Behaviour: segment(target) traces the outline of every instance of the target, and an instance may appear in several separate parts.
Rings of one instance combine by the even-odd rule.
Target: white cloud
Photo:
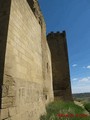
[[[77,65],[78,64],[73,64],[72,67],[76,67]]]
[[[90,65],[86,66],[86,68],[84,65],[82,68],[86,69],[84,68],[90,69]]]
[[[77,88],[77,86],[73,86],[72,89],[72,93],[81,93],[90,92],[90,85],[87,85],[83,86],[79,85]]]
[[[79,82],[90,82],[90,77],[86,77],[81,79],[80,78]]]
[[[76,82],[75,84],[73,80],[71,83],[72,87],[71,85],[72,89],[72,93],[77,93],[90,92],[90,76],[87,77],[79,78],[78,77]],[[77,78],[72,78],[75,80]]]
[[[90,69],[90,65],[89,66],[88,64],[87,69]]]

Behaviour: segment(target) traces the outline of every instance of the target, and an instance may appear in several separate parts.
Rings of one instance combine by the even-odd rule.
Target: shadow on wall
[[[68,57],[67,45],[66,38],[66,34],[64,30],[62,33],[58,32],[54,33],[52,32],[47,35],[47,39],[49,47],[51,52],[52,66],[53,82],[54,95],[55,97],[59,97],[61,99],[65,101],[72,101],[71,85],[70,78],[69,62]]]
[[[34,2],[33,0],[27,0],[27,1],[33,12],[34,13],[35,13]]]
[[[7,38],[8,30],[9,18],[10,12],[11,0],[0,0],[0,110],[1,108],[1,102],[2,94],[2,90],[3,86],[2,88],[3,83],[3,79],[4,67],[5,58],[6,48]]]

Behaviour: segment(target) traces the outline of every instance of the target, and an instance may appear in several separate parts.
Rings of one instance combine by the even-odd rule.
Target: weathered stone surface
[[[8,86],[4,85],[2,87],[2,97],[7,97],[8,91]]]
[[[42,86],[44,86],[43,90],[44,94],[44,97],[46,101],[46,104],[51,101],[53,101],[53,93],[52,78],[52,70],[51,59],[51,55],[46,39],[46,28],[45,23],[43,17],[41,17],[41,22],[42,20],[41,29],[42,27],[41,31],[42,30],[41,34],[42,32],[41,36],[42,40],[41,42],[42,50],[42,62],[43,60],[42,65],[42,69],[44,81],[44,85]]]
[[[8,108],[6,109],[2,109],[1,112],[1,120],[4,119],[8,118],[9,116],[8,112]]]
[[[15,86],[5,85],[3,85],[2,88],[2,97],[8,97],[6,96],[10,97],[14,97],[15,95],[15,90],[16,92]]]
[[[46,112],[45,107],[45,105],[54,100],[53,95],[52,75],[52,65],[54,64],[56,65],[53,69],[55,71],[54,78],[56,74],[57,76],[58,74],[57,80],[54,81],[55,85],[54,88],[54,92],[56,89],[56,93],[65,98],[65,94],[68,100],[69,98],[70,100],[70,82],[68,65],[67,58],[66,48],[66,44],[67,43],[63,44],[64,40],[60,43],[61,48],[57,47],[58,51],[55,49],[57,44],[59,47],[59,43],[54,41],[52,43],[53,48],[56,55],[56,59],[53,63],[53,57],[51,61],[51,54],[47,43],[46,36],[46,27],[43,16],[40,10],[37,0],[1,0],[0,3],[0,66],[1,64],[0,71],[0,102],[1,116],[2,114],[1,120],[40,120],[40,115],[44,114]],[[66,37],[62,34],[60,34],[57,39],[63,39]],[[60,83],[58,82],[59,78],[60,78],[61,82]],[[63,66],[63,61],[65,64],[64,68]],[[60,70],[57,66],[60,65]],[[63,52],[58,52],[61,50]],[[57,61],[59,60],[62,62]],[[60,55],[61,57],[58,56]]]
[[[15,91],[15,86],[9,86],[8,91],[8,97],[14,97],[16,92]]]
[[[53,33],[53,32],[47,35],[47,40],[50,48],[52,61],[52,65],[53,79],[54,94],[57,98],[59,96],[61,99],[66,100],[72,100],[71,89],[70,78],[69,67],[68,56],[67,47],[66,38],[66,34],[65,32],[61,33],[57,32],[58,33]]]
[[[5,63],[3,67],[2,67],[4,70],[1,87],[2,87],[1,103],[1,108],[8,109],[8,112],[9,116],[5,119],[16,120],[30,120],[28,119],[35,120],[39,120],[41,114],[43,114],[46,112],[45,108],[45,104],[46,104],[53,100],[52,76],[51,59],[49,48],[46,39],[46,34],[45,23],[41,12],[38,4],[37,0],[11,0],[11,7],[9,4],[10,14],[9,13],[7,14],[11,16],[7,24],[8,25],[8,29],[6,29],[6,33],[7,32],[5,41],[6,47],[4,50],[5,56],[5,61],[3,60]],[[6,1],[8,5],[8,0],[1,0],[0,3],[4,4]],[[2,10],[0,6],[0,11],[4,10],[5,8],[6,7],[2,8]],[[5,35],[2,36],[3,32],[2,30],[1,37],[5,36]],[[2,27],[0,26],[0,31]],[[47,89],[47,91],[44,90]],[[0,24],[1,25],[1,21]]]
[[[9,116],[15,116],[13,115],[17,114],[17,112],[16,107],[10,107],[8,110]]]
[[[2,100],[1,108],[7,108],[11,107],[15,105],[15,97],[3,97]]]
[[[11,118],[5,118],[7,119],[3,119],[6,120],[11,120]]]
[[[0,0],[0,109],[1,107],[2,90],[3,78],[4,69],[5,55],[6,47],[7,40],[8,28],[9,20],[10,10],[11,0]]]

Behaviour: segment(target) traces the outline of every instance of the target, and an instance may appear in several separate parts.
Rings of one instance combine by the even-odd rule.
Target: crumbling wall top
[[[41,28],[43,23],[45,24],[44,18],[42,14],[38,0],[27,0],[28,3],[30,6],[37,20],[37,19],[40,25],[41,25]],[[46,26],[46,25],[45,26]]]

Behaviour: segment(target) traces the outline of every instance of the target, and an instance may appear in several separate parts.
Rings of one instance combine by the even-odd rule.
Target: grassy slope
[[[86,114],[85,108],[84,110],[83,108],[79,106],[74,104],[75,103],[70,102],[66,103],[67,102],[56,101],[50,104],[46,107],[47,113],[47,115],[41,116],[41,120],[90,120],[90,116],[84,116],[82,117],[79,115],[83,114],[87,115]],[[65,116],[62,117],[58,116],[60,117],[56,116],[59,114],[59,115],[63,114]],[[65,115],[67,115],[65,114],[70,115],[66,117]],[[74,116],[70,117],[72,113],[72,115]],[[77,115],[79,116],[76,116]]]

